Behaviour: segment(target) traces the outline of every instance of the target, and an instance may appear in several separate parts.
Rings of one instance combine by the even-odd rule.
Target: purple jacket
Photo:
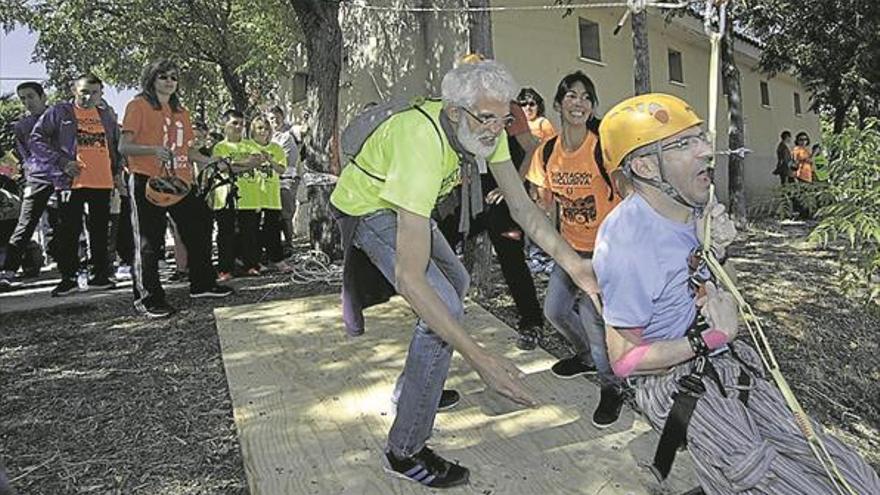
[[[15,123],[14,128],[15,145],[17,154],[23,166],[25,176],[30,180],[32,165],[31,153],[28,144],[32,130],[40,116],[41,115],[27,115]]]
[[[32,164],[28,177],[37,182],[51,183],[59,190],[65,190],[71,187],[72,178],[64,172],[66,162],[76,159],[77,122],[72,102],[62,102],[47,109],[37,121],[30,135],[29,146]],[[119,135],[119,127],[112,113],[99,108],[98,111],[105,133],[109,150],[112,173],[116,175],[121,168],[121,156],[118,151]]]

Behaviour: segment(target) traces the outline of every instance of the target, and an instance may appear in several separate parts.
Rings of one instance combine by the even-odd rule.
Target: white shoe
[[[131,280],[131,266],[127,265],[120,265],[117,269],[115,273],[115,278],[118,280]]]

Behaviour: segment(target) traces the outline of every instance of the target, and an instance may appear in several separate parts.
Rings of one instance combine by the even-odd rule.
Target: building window
[[[681,52],[669,48],[668,53],[668,65],[669,79],[671,82],[684,83],[682,63],[682,56]]]
[[[599,24],[580,17],[579,22],[580,57],[595,61],[602,61],[601,54],[599,31]]]
[[[761,101],[761,105],[765,107],[770,107],[770,99],[768,83],[765,81],[761,81],[760,83]]]
[[[802,113],[800,95],[798,92],[794,92],[794,109],[795,115],[801,115]]]

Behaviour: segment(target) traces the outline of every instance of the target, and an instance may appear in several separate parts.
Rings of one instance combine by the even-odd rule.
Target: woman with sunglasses
[[[517,102],[523,110],[527,118],[531,134],[541,142],[545,141],[556,134],[556,130],[550,120],[544,117],[545,111],[544,101],[540,94],[534,89],[529,87],[524,87],[520,92],[517,98]]]
[[[580,70],[565,76],[558,85],[554,100],[554,108],[560,114],[561,132],[540,145],[535,152],[526,178],[532,183],[545,189],[559,206],[561,235],[583,258],[591,258],[599,225],[620,200],[604,167],[598,133],[600,120],[595,116],[597,97],[593,82]],[[622,403],[619,380],[614,376],[607,356],[604,323],[589,298],[585,297],[564,270],[557,265],[551,273],[544,304],[544,316],[574,346],[576,354],[553,365],[552,372],[559,377],[568,379],[583,374],[598,373],[602,386],[600,402],[593,416],[593,424],[600,428],[608,427],[618,419]],[[548,212],[554,205],[545,203]]]
[[[146,189],[149,179],[163,175],[169,168],[175,177],[187,184],[193,183],[192,161],[206,163],[208,159],[191,146],[194,136],[189,114],[177,95],[179,70],[175,62],[160,60],[145,66],[141,81],[142,90],[126,107],[118,151],[127,156],[130,175],[128,188],[131,199],[131,213],[135,244],[134,269],[132,274],[136,311],[149,318],[158,318],[170,316],[175,310],[167,303],[158,272],[158,262],[164,255],[162,244],[166,228],[166,217],[169,213],[178,227],[188,254],[190,293],[191,298],[224,297],[232,293],[231,289],[217,285],[215,272],[211,260],[211,213],[203,200],[199,199],[193,188],[177,202],[167,207],[159,206],[146,198]]]

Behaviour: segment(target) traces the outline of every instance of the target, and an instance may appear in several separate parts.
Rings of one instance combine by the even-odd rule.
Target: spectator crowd
[[[179,69],[173,62],[162,60],[149,64],[143,71],[140,92],[127,105],[121,119],[103,97],[104,84],[96,75],[86,73],[71,82],[71,98],[48,106],[46,90],[38,81],[25,81],[15,90],[27,113],[14,124],[15,149],[4,152],[0,180],[0,292],[28,285],[27,279],[38,275],[42,267],[55,263],[61,279],[50,293],[55,298],[85,291],[113,289],[120,280],[133,280],[134,308],[146,317],[165,317],[175,311],[167,302],[158,270],[166,264],[166,247],[173,251],[174,272],[167,278],[171,281],[189,280],[191,297],[225,297],[233,291],[221,283],[240,276],[256,276],[266,272],[288,273],[292,269],[286,260],[293,254],[294,219],[303,128],[286,122],[284,109],[276,104],[247,116],[233,108],[223,113],[215,132],[206,122],[193,120],[177,94]]]

